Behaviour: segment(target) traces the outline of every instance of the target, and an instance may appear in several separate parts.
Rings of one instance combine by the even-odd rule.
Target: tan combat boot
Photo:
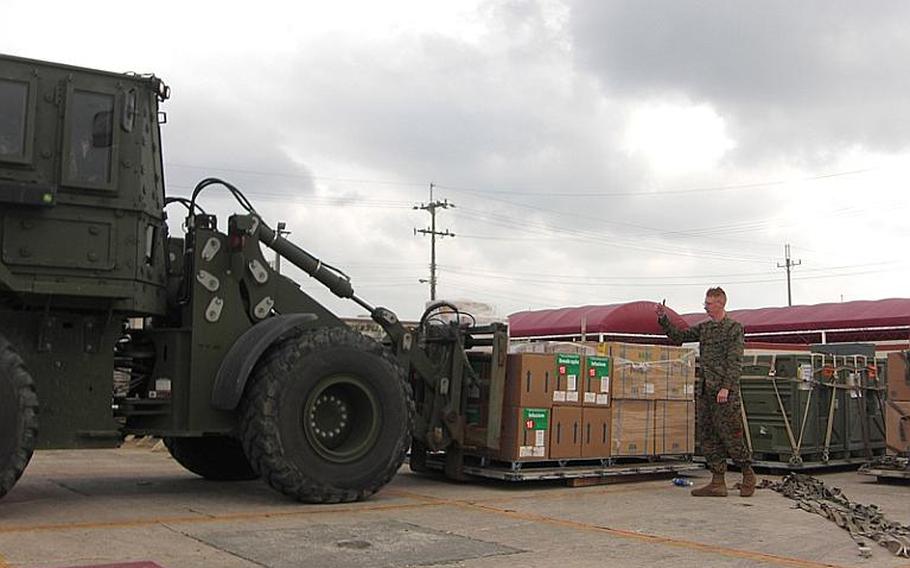
[[[712,479],[710,483],[704,486],[691,491],[691,496],[701,497],[705,496],[720,497],[727,497],[727,488],[725,482],[725,477],[723,473],[713,473]]]
[[[744,497],[748,497],[753,495],[755,491],[757,481],[753,469],[749,465],[742,467],[742,481],[740,485],[740,496]]]

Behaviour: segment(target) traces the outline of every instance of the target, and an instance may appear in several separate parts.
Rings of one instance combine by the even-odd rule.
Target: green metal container
[[[745,357],[741,383],[741,394],[748,425],[749,437],[755,460],[780,463],[824,465],[832,462],[859,461],[884,453],[885,444],[881,395],[875,374],[867,371],[867,359],[841,356],[807,354]]]

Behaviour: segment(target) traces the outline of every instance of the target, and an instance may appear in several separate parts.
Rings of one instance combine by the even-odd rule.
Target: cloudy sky
[[[6,0],[0,27],[0,52],[116,71],[155,73],[172,87],[163,134],[168,194],[187,195],[202,177],[219,176],[240,187],[269,222],[286,221],[293,241],[350,274],[359,297],[414,319],[429,298],[430,239],[414,230],[429,228],[430,214],[418,208],[434,199],[455,205],[437,212],[437,230],[456,234],[437,240],[438,298],[487,303],[501,316],[521,310],[663,298],[680,313],[699,311],[706,286],[722,285],[733,309],[787,305],[785,244],[791,245],[793,304],[908,297],[910,233],[905,227],[910,210],[910,73],[910,3],[889,0],[870,4],[824,0],[793,2],[547,0],[437,1],[156,2],[152,4],[87,1],[58,4],[49,20],[46,4]],[[332,298],[304,275],[304,288],[343,316],[364,313],[357,305]],[[225,193],[212,188],[203,193],[202,205],[223,215],[235,211]]]

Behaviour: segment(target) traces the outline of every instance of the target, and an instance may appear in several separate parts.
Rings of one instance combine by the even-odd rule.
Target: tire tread
[[[378,342],[346,327],[330,327],[304,332],[285,338],[269,348],[260,360],[247,387],[241,407],[241,427],[243,447],[254,469],[261,474],[273,488],[300,501],[311,503],[338,503],[362,500],[375,493],[392,479],[405,459],[414,418],[414,404],[406,374],[392,354]],[[381,473],[364,487],[353,489],[340,487],[313,479],[282,457],[281,439],[278,429],[278,412],[283,383],[292,377],[290,371],[298,360],[326,348],[340,345],[350,347],[380,356],[394,369],[401,395],[407,402],[401,425],[407,435],[400,438]]]

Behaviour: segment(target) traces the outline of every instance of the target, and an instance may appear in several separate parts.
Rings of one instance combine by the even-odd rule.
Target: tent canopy
[[[623,334],[664,335],[657,322],[654,301],[636,301],[622,304],[574,307],[520,312],[509,315],[510,336],[515,337],[529,337],[571,335],[578,335],[583,331],[588,334],[608,333]],[[688,324],[680,315],[668,308],[667,312],[673,324],[682,329],[688,328]]]
[[[775,307],[752,309],[730,310],[727,314],[744,325],[746,332],[755,334],[773,332],[873,328],[900,326],[910,326],[910,299],[887,299],[875,301],[859,301],[785,307]],[[708,318],[704,313],[684,314],[683,318],[691,325]]]
[[[728,312],[731,317],[744,325],[747,339],[809,343],[840,341],[868,341],[898,339],[905,340],[910,336],[910,299],[898,298],[872,301],[859,301],[785,307],[734,310]],[[511,337],[577,336],[582,333],[593,334],[664,335],[656,321],[653,301],[637,301],[623,304],[573,307],[521,312],[509,316]],[[676,326],[682,329],[708,319],[705,313],[679,315],[668,309],[668,313]]]

